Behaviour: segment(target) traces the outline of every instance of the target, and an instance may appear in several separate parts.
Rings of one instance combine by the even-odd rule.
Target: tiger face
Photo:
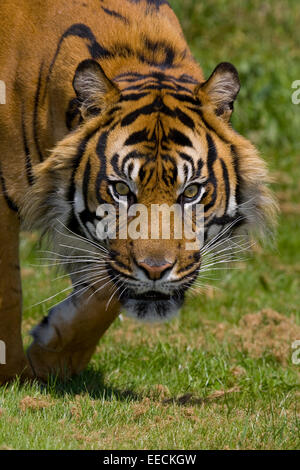
[[[231,64],[223,63],[218,66],[207,81],[199,84],[190,76],[183,74],[175,76],[153,69],[146,75],[130,72],[108,79],[99,64],[92,60],[87,60],[78,65],[73,84],[81,114],[81,125],[57,146],[52,157],[38,171],[38,177],[43,178],[48,188],[47,201],[54,206],[53,214],[64,221],[65,226],[78,235],[105,247],[104,278],[111,282],[127,314],[143,320],[165,320],[177,313],[183,303],[185,293],[193,284],[203,267],[203,254],[216,246],[226,251],[224,240],[230,241],[237,229],[247,231],[252,227],[264,226],[273,209],[272,197],[266,186],[266,170],[252,145],[231,128],[230,121],[234,101],[239,91],[240,85],[237,72]],[[195,226],[195,209],[200,204],[204,210],[202,244],[187,250],[188,239],[184,231],[179,237],[175,237],[175,216],[170,218],[169,237],[163,237],[163,223],[159,222],[158,236],[152,238],[150,232],[152,208],[164,204],[170,208],[175,205],[189,211]],[[120,236],[120,212],[124,207],[130,221],[135,221],[129,210],[137,203],[147,209],[139,221],[139,225],[144,225],[144,237]],[[108,235],[100,241],[97,228],[104,215],[99,216],[98,208],[109,204],[116,208],[117,230],[114,237]],[[60,195],[60,203],[56,202],[58,190]],[[36,215],[41,212],[35,207]]]

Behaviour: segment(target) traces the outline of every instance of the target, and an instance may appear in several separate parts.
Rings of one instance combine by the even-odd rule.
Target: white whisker
[[[89,253],[95,256],[95,255],[99,254],[93,251],[87,250],[82,248],[71,246],[64,244],[60,243],[59,246],[66,248],[68,248],[72,250],[79,251],[87,253]],[[100,256],[104,257],[103,255]],[[105,256],[106,258],[108,257],[106,256]]]
[[[75,240],[79,239],[86,243],[87,243],[101,250],[107,252],[105,253],[109,254],[109,250],[108,250],[103,246],[99,244],[93,240],[93,241],[87,238],[77,234],[68,228],[63,222],[58,219],[56,220],[69,232],[73,234],[72,236],[61,232],[57,229],[55,229],[59,234],[70,238],[77,239]]]
[[[53,281],[57,280],[70,276],[77,274],[83,273],[86,272],[93,272],[95,271],[100,273],[104,272],[103,273],[107,272],[107,270],[102,268],[103,269],[99,269],[99,267],[91,267],[80,270],[68,273],[57,277],[51,280]]]
[[[115,290],[106,304],[106,308],[105,310],[107,311],[110,304],[115,294],[117,294],[117,293],[124,285],[125,280],[124,282],[123,280],[123,283],[122,280],[123,279],[119,279],[115,285],[115,288],[120,281],[122,284],[116,289]]]
[[[95,295],[101,290],[108,284],[113,281],[112,280],[111,277],[108,282],[107,282],[102,286],[92,293],[88,299],[87,302],[89,302],[94,295]],[[118,275],[114,277],[114,280],[118,278],[119,277],[121,276]]]

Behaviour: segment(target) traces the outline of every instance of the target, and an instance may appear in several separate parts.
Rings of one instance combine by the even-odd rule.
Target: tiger
[[[0,81],[5,84],[5,104],[0,104],[0,270],[0,338],[6,346],[6,363],[0,365],[0,383],[16,378],[46,380],[52,374],[65,379],[83,371],[88,364],[101,337],[122,311],[135,318],[146,321],[162,321],[170,319],[180,311],[186,294],[196,281],[203,268],[204,253],[218,246],[227,251],[226,244],[255,232],[268,233],[276,218],[276,201],[269,186],[270,178],[266,164],[252,144],[232,128],[231,119],[235,101],[240,89],[240,80],[236,68],[229,62],[219,63],[207,79],[190,51],[177,18],[167,0],[33,0],[29,1],[2,0],[0,10]],[[49,236],[53,252],[49,250],[48,259],[55,264],[57,260],[72,281],[72,291],[62,302],[54,306],[31,333],[34,340],[25,353],[21,337],[22,298],[19,253],[19,236],[22,229],[38,231]],[[97,210],[107,204],[116,208],[116,218],[120,221],[121,206],[127,215],[133,206],[139,204],[149,209],[154,205],[189,207],[195,224],[195,206],[203,206],[203,242],[186,249],[187,235],[163,237],[159,227],[159,237],[100,237],[97,229],[103,218]]]

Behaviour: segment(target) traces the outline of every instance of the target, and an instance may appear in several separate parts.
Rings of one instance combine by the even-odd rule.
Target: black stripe
[[[83,181],[82,186],[83,197],[84,197],[85,208],[88,209],[88,187],[89,185],[91,168],[90,159],[88,158],[84,173]]]
[[[124,87],[124,91],[145,91],[145,92],[153,90],[159,90],[157,91],[163,90],[167,90],[176,91],[175,86],[166,84],[162,84],[157,82],[151,81],[147,82],[144,82],[129,86],[125,88]]]
[[[184,160],[189,162],[191,165],[194,173],[195,169],[194,162],[193,158],[186,154],[182,152],[179,152],[179,154],[180,158],[184,159]]]
[[[224,213],[225,212],[226,214],[228,207],[230,195],[230,188],[229,177],[227,168],[223,159],[221,159],[221,163],[222,167],[223,175],[225,186],[226,205]]]
[[[125,72],[115,77],[114,81],[129,81],[127,82],[133,81],[144,80],[150,77],[157,78],[155,79],[160,79],[158,75],[159,74],[163,77],[162,79],[168,81],[172,81],[176,83],[182,84],[183,83],[195,84],[195,85],[199,82],[192,77],[188,75],[184,74],[179,77],[180,78],[175,77],[172,75],[165,75],[160,72],[154,72],[146,75],[135,72]],[[190,93],[191,93],[190,89],[185,89]]]
[[[147,171],[148,162],[146,161],[141,167],[139,171],[139,177],[142,184],[143,182],[144,186],[147,186],[152,177],[154,172],[154,168],[150,168],[148,171],[148,177],[146,181],[144,181],[145,177],[146,177]]]
[[[169,67],[170,67],[174,68],[179,66],[172,63],[174,62],[170,62],[170,57],[173,57],[171,52],[166,52],[166,58],[160,61],[157,58],[153,57],[153,59],[150,59],[143,54],[144,53],[139,53],[137,56],[138,58],[141,62],[153,67],[158,67],[163,69]]]
[[[122,107],[120,106],[117,106],[113,107],[113,108],[109,110],[107,114],[110,116],[111,116],[117,112],[118,111],[122,109]]]
[[[238,219],[237,215],[233,216],[229,216],[225,214],[223,216],[219,217],[215,216],[206,224],[206,228],[208,228],[212,225],[220,225],[224,226],[225,225],[233,222]],[[242,220],[236,222],[233,227],[232,230],[238,227],[244,223]]]
[[[194,108],[188,107],[188,109],[194,112],[199,115],[203,123],[206,127],[209,130],[216,134],[223,142],[227,144],[230,143],[226,138],[222,136],[208,123],[204,117],[203,112],[198,108]]]
[[[169,141],[170,140],[174,143],[181,146],[192,147],[193,147],[192,143],[188,137],[186,136],[181,132],[176,129],[172,128],[174,129],[170,129],[168,136]]]
[[[115,172],[118,176],[123,177],[125,176],[124,173],[121,172],[119,168],[119,156],[118,154],[114,154],[111,160],[111,164]]]
[[[130,94],[122,95],[120,101],[137,101],[143,98],[143,97],[147,96],[147,93],[132,93]]]
[[[189,162],[192,168],[192,171],[194,177],[195,171],[195,167],[193,158],[186,154],[182,152],[179,152],[179,154],[180,158],[181,158],[186,161]]]
[[[195,84],[195,86],[199,82],[192,77],[186,74],[184,74],[180,76],[178,80],[177,78],[178,81],[185,83]]]
[[[132,161],[128,166],[127,173],[128,173],[128,177],[131,178],[134,167],[134,165]]]
[[[145,91],[158,90],[158,91],[165,90],[169,90],[174,91],[175,89],[173,85],[169,85],[165,83],[164,84],[160,83],[153,82],[153,84],[149,83],[148,85],[147,83],[140,88]]]
[[[184,179],[184,183],[185,185],[188,177],[188,165],[185,163],[184,162],[183,169],[185,178]]]
[[[121,20],[122,21],[126,24],[129,24],[129,20],[125,17],[119,13],[113,10],[111,10],[102,6],[102,10],[107,14],[111,16]]]
[[[184,267],[177,270],[177,274],[182,274],[184,272],[188,271],[197,266],[196,262],[192,262],[192,263]]]
[[[176,115],[174,111],[170,108],[167,106],[165,104],[162,100],[157,101],[156,108],[155,110],[160,112],[160,114],[164,114],[170,117],[173,117],[173,119]]]
[[[94,135],[98,130],[97,128],[96,130],[94,130],[83,139],[78,147],[77,152],[74,158],[72,166],[72,171],[71,180],[68,193],[68,201],[73,201],[74,199],[75,185],[75,180],[76,172],[80,164],[82,158],[86,149],[87,145],[89,141]]]
[[[147,163],[148,162],[144,163],[141,167],[139,171],[139,179],[142,184],[144,181],[144,177],[145,179],[146,173],[145,168],[147,168]]]
[[[114,81],[120,81],[131,82],[135,82],[149,78],[150,75],[144,75],[134,72],[128,72],[117,75],[114,79]]]
[[[239,159],[234,145],[231,145],[231,151],[233,162],[235,172],[237,181],[236,186],[236,191],[235,195],[237,204],[239,205],[242,203],[241,188],[240,174],[239,167]]]
[[[77,98],[74,98],[70,100],[67,111],[66,112],[66,125],[69,131],[71,131],[73,128],[73,122],[76,117],[80,115],[79,106],[79,102]]]
[[[185,103],[189,103],[197,107],[200,106],[201,104],[200,100],[193,97],[193,95],[180,94],[170,93],[170,97],[171,96],[177,100]],[[194,111],[194,108],[188,108],[193,111]],[[195,108],[197,109],[199,108]]]
[[[86,148],[89,141],[99,129],[94,130],[83,139],[78,147],[72,166],[72,171],[71,180],[68,192],[67,199],[70,203],[74,201],[75,187],[75,177]],[[82,230],[78,224],[78,220],[75,214],[74,205],[72,203],[72,209],[67,225],[69,229],[75,233],[78,233],[84,236],[84,234]]]
[[[144,91],[143,87],[140,83],[138,84],[132,85],[123,89],[122,91],[124,92],[135,91],[139,91],[143,90]],[[134,83],[136,83],[135,80]]]
[[[148,133],[147,129],[143,129],[143,130],[132,133],[126,140],[124,145],[135,145],[143,142],[148,141]]]
[[[44,159],[43,155],[40,148],[38,136],[38,118],[39,104],[41,88],[42,71],[43,67],[43,62],[40,67],[37,88],[34,101],[34,105],[33,124],[33,133],[35,145],[36,147],[40,162],[42,162]]]
[[[172,117],[176,117],[175,111],[171,110],[168,106],[165,105],[161,97],[162,96],[157,96],[153,102],[140,108],[136,109],[123,118],[121,122],[121,126],[123,127],[131,124],[142,115],[148,115],[152,113],[158,112],[166,115]],[[181,120],[184,117],[180,114]]]
[[[208,181],[212,184],[214,189],[211,201],[205,206],[205,211],[206,211],[214,205],[216,200],[217,188],[217,182],[213,169],[214,164],[217,158],[217,151],[215,145],[211,136],[207,133],[206,136],[207,144],[208,146],[207,165],[209,173],[209,177]]]
[[[157,9],[159,9],[161,5],[166,5],[170,7],[170,6],[167,0],[146,0],[147,4],[156,8]],[[142,1],[140,0],[128,0],[132,3],[139,3]]]
[[[203,168],[204,163],[202,159],[199,159],[197,163],[197,170],[194,176],[196,178],[198,178],[200,176],[202,168]]]
[[[114,122],[115,121],[114,117],[112,117],[107,120],[108,121],[103,122],[102,126],[102,130],[103,129],[107,127],[111,126],[110,128],[110,131],[113,131],[117,125],[117,122]],[[112,126],[111,125],[113,123],[115,123]]]
[[[27,180],[30,186],[34,184],[34,178],[32,169],[32,165],[30,156],[30,152],[27,139],[26,133],[25,122],[24,113],[24,109],[22,109],[22,115],[21,119],[22,123],[22,129],[23,145],[25,156],[25,165]]]
[[[98,173],[96,181],[96,196],[100,204],[101,203],[103,202],[100,195],[100,186],[103,179],[106,179],[106,167],[107,169],[106,156],[105,154],[107,142],[108,132],[103,132],[100,137],[97,144],[96,152],[100,161],[100,170]]]
[[[73,36],[88,40],[90,42],[87,46],[92,58],[95,59],[106,58],[111,56],[110,52],[99,44],[96,40],[96,38],[90,28],[84,24],[78,23],[74,24],[66,30],[59,40],[55,54],[49,68],[48,74],[46,79],[46,83],[44,97],[45,98],[49,82],[52,72],[54,66],[58,56],[63,43],[66,38]]]
[[[91,212],[90,212],[88,208],[85,208],[83,211],[78,214],[78,216],[80,220],[86,231],[90,234],[91,238],[93,238],[93,236],[91,232],[87,226],[88,221],[89,222],[92,224],[94,224],[95,218],[95,214]]]
[[[213,163],[216,161],[217,157],[217,152],[213,139],[207,132],[206,137],[208,148],[208,167],[211,168],[212,168]]]
[[[7,190],[6,184],[2,171],[1,164],[0,167],[0,180],[2,193],[7,204],[10,209],[16,212],[18,212],[18,208],[16,204],[14,202],[9,196]]]
[[[161,53],[165,54],[165,59],[158,63],[161,65],[172,67],[175,57],[175,52],[174,48],[170,44],[165,41],[160,40],[154,41],[148,37],[144,37],[144,46],[155,55],[156,54],[161,54]]]
[[[110,56],[111,58],[118,57],[122,57],[126,58],[136,56],[136,52],[131,46],[129,43],[124,43],[116,42],[113,46],[110,52]]]
[[[166,75],[161,72],[156,72],[145,75],[135,73],[129,74],[122,74],[114,78],[115,81],[124,81],[128,83],[132,83],[136,84],[125,88],[124,90],[145,90],[158,89],[156,90],[165,89],[170,90],[174,92],[176,91],[180,91],[191,94],[191,98],[193,96],[191,90],[181,84],[179,80],[174,77],[170,75]],[[193,99],[192,104],[196,103]],[[174,95],[175,97],[178,95]],[[199,101],[197,102],[199,105]]]
[[[190,118],[187,114],[177,107],[175,110],[175,113],[179,120],[186,126],[193,130],[195,126],[194,120]]]
[[[172,169],[166,169],[163,165],[162,178],[163,180],[167,186],[174,186],[175,183],[177,179],[178,173],[177,167],[175,167]],[[171,176],[170,174],[171,172]]]
[[[119,262],[116,258],[113,260],[114,264],[116,264],[120,268],[125,270],[131,272],[131,269],[129,265],[129,267],[124,264],[120,261]]]
[[[138,160],[145,158],[145,156],[135,151],[131,151],[125,158],[123,158],[121,170],[122,174],[125,174],[125,167],[128,160],[133,159],[140,159]]]
[[[153,103],[150,104],[145,106],[141,108],[139,108],[130,113],[122,119],[121,124],[122,128],[123,127],[127,126],[133,123],[139,116],[144,115],[148,115],[154,112]]]
[[[198,82],[190,77],[190,80],[187,79],[182,75],[178,78],[168,74],[165,79],[165,80],[170,81],[177,85],[179,88],[180,89],[181,87],[187,91],[189,93],[191,93],[191,90],[188,88],[182,86],[183,82],[184,83],[198,84],[196,83]]]

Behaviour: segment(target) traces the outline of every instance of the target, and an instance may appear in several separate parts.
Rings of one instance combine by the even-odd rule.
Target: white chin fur
[[[179,315],[180,309],[176,305],[170,306],[165,311],[163,315],[159,313],[155,305],[155,302],[149,302],[149,306],[146,311],[141,315],[138,308],[137,309],[137,304],[135,300],[128,300],[124,307],[124,311],[125,316],[132,318],[144,323],[164,323],[169,321],[175,317]]]

